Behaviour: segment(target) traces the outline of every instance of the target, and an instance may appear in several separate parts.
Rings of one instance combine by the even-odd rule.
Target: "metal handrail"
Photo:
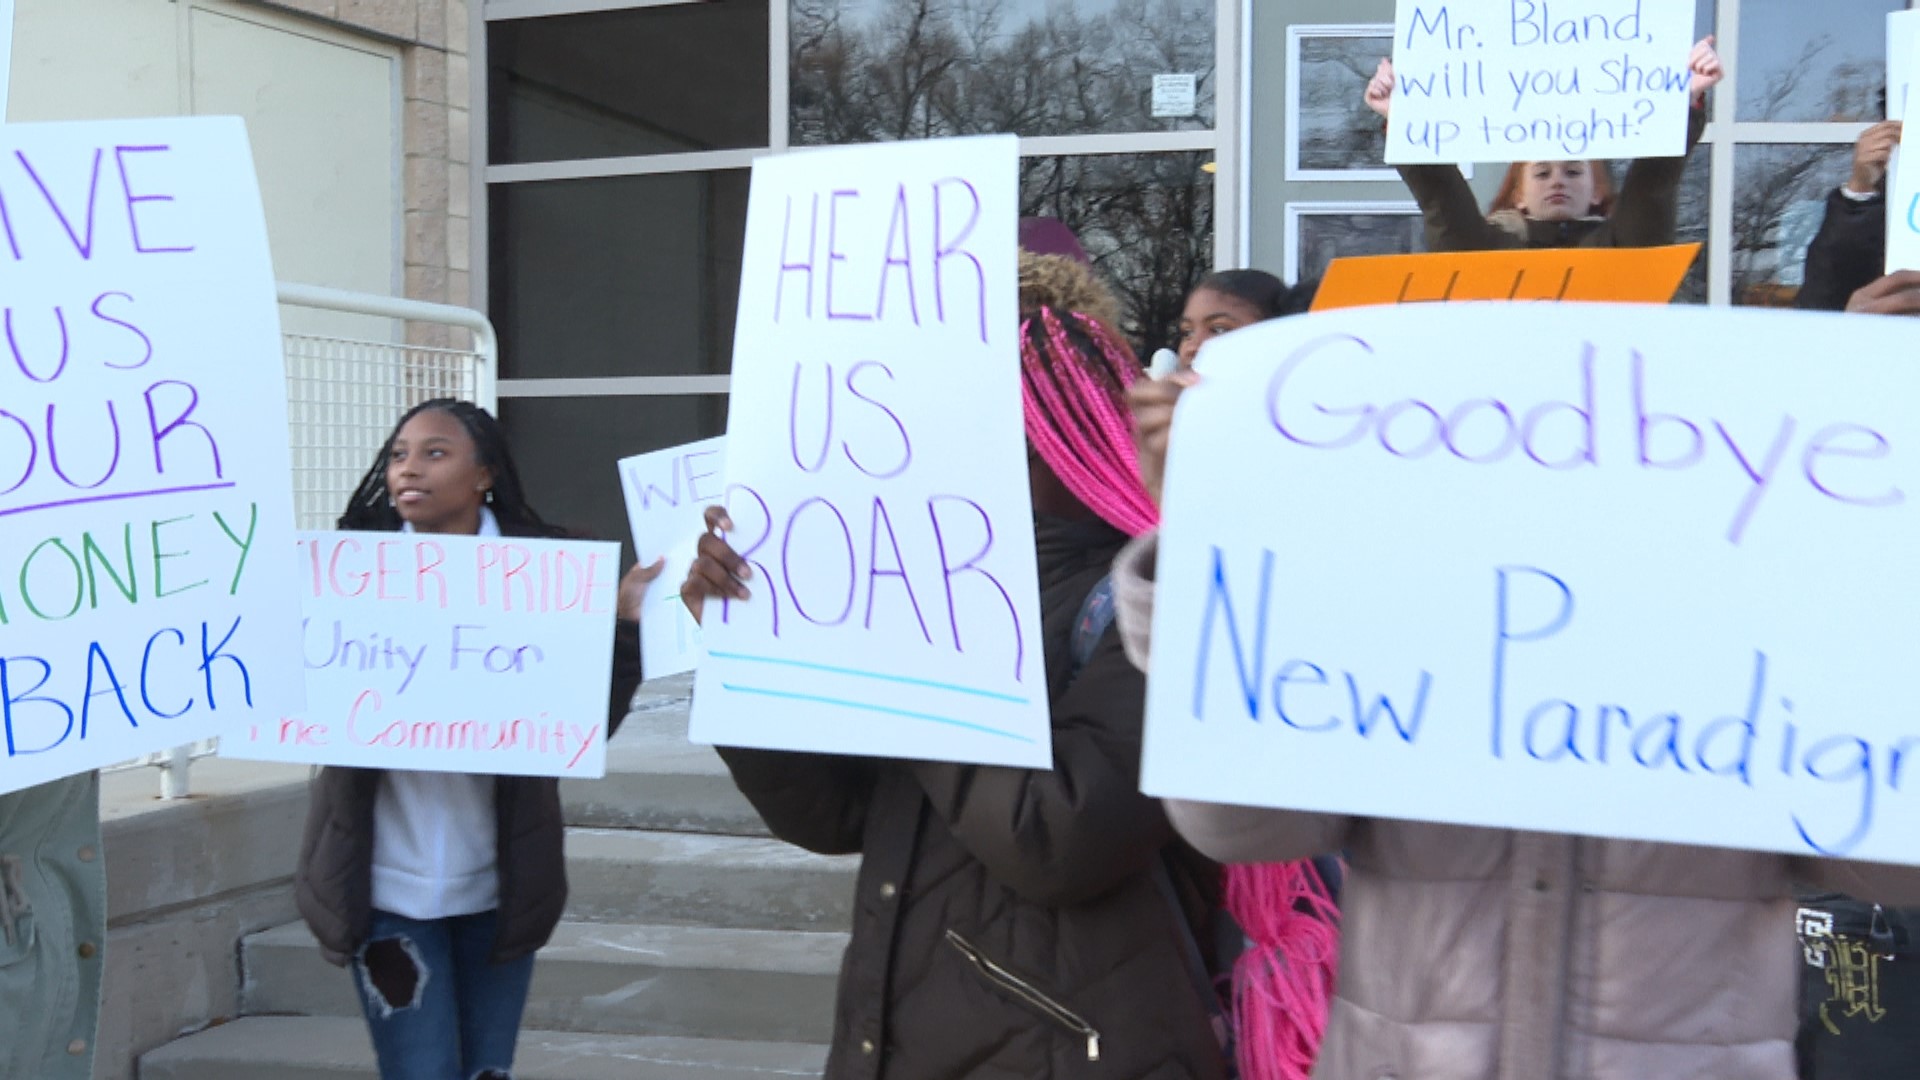
[[[277,282],[278,300],[284,304],[363,315],[442,324],[469,330],[475,336],[472,351],[486,360],[478,377],[474,402],[492,411],[497,407],[497,391],[499,351],[497,334],[490,320],[481,312],[458,306],[288,282]]]
[[[497,409],[498,337],[490,321],[480,312],[458,306],[288,282],[276,282],[277,296],[282,304],[368,316],[440,324],[468,330],[474,337],[471,352],[483,360],[474,374],[474,402],[491,411]],[[214,754],[215,739],[156,752],[103,770],[114,771],[152,766],[160,771],[161,799],[179,799],[189,797],[192,760]]]

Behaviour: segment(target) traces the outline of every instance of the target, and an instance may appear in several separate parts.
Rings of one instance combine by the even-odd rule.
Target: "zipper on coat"
[[[1099,1062],[1101,1035],[1086,1020],[1025,980],[992,960],[956,932],[948,929],[945,937],[986,979],[1012,994],[1060,1026],[1086,1040],[1087,1058],[1090,1062]]]

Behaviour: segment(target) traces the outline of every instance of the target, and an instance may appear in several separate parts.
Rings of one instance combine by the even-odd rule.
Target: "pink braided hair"
[[[1226,868],[1227,906],[1247,937],[1247,946],[1233,967],[1232,988],[1240,1080],[1306,1080],[1310,1075],[1323,1038],[1334,993],[1339,959],[1339,913],[1313,861],[1302,860],[1288,863],[1233,865]]]
[[[1241,1080],[1306,1080],[1317,1057],[1328,1017],[1338,965],[1339,913],[1311,860],[1290,863],[1229,866],[1226,870],[1227,907],[1249,939],[1232,975],[1234,1023]],[[1042,307],[1021,324],[1025,430],[1034,449],[1078,500],[1127,536],[1140,536],[1158,525],[1159,511],[1141,483],[1125,392],[1141,374],[1132,350],[1097,318]]]
[[[1045,306],[1022,323],[1023,401],[1027,436],[1034,449],[1077,499],[1108,523],[1129,536],[1140,536],[1158,524],[1158,511],[1140,480],[1137,456],[1131,437],[1131,413],[1123,395],[1139,375],[1131,349],[1099,321],[1079,313],[1058,314]]]

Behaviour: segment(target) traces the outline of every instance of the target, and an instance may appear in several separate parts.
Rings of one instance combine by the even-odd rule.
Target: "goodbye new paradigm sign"
[[[0,134],[0,291],[5,294],[5,345],[0,361],[0,793],[207,737],[301,705],[292,551],[293,519],[282,347],[265,224],[244,127],[231,118],[5,126]]]
[[[394,533],[307,532],[297,541],[304,631],[298,654],[306,670],[308,707],[301,715],[265,718],[222,741],[222,757],[394,769],[597,778],[604,774],[619,547],[610,543]]]
[[[1546,305],[1462,304],[1333,312],[1263,324],[1209,344],[1201,384],[1183,397],[1176,416],[1160,560],[1143,788],[1154,796],[1920,864],[1920,722],[1910,684],[1920,628],[1919,420],[1910,405],[1920,391],[1906,320],[1644,306],[1584,308],[1579,320]]]
[[[730,542],[752,566],[750,602],[708,602],[690,732],[701,743],[1050,768],[1051,746],[1017,344],[1017,139],[995,136],[818,151],[755,161],[748,217],[726,449]]]
[[[1685,154],[1694,5],[1673,0],[1398,0],[1393,58],[1395,74],[1385,161],[1394,164],[1491,162],[1677,156]]]

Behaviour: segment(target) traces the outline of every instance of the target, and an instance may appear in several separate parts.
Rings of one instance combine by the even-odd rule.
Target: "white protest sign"
[[[726,454],[732,544],[753,566],[750,602],[709,601],[690,731],[695,742],[1049,768],[1050,731],[1023,422],[1017,332],[1017,139],[995,136],[825,150],[754,162],[735,349]]]
[[[0,0],[0,122],[5,120],[10,99],[10,85],[15,17],[15,0]]]
[[[220,733],[301,705],[285,382],[275,291],[261,204],[244,127],[235,119],[204,118],[0,127],[0,281],[9,345],[0,361],[0,793]]]
[[[704,508],[720,502],[724,495],[724,438],[713,438],[678,447],[629,457],[618,463],[638,563],[644,566],[664,557],[665,565],[648,594],[647,608],[640,621],[643,674],[648,680],[693,671],[701,657],[700,629],[680,597],[679,589],[696,554],[697,541],[704,530]]]
[[[597,778],[604,775],[619,548],[611,543],[405,533],[303,532],[297,541],[304,632],[298,655],[306,668],[308,706],[302,714],[262,718],[222,740],[222,757],[405,770]]]
[[[1900,120],[1904,119],[1916,48],[1920,48],[1920,10],[1901,10],[1888,13],[1887,20],[1886,90],[1887,94],[1886,113],[1888,119]]]
[[[1462,304],[1333,312],[1263,324],[1210,344],[1202,381],[1177,411],[1159,563],[1143,788],[1154,796],[1920,864],[1920,722],[1909,684],[1920,631],[1920,506],[1920,420],[1910,406],[1920,389],[1906,321],[1770,311],[1637,306],[1567,309],[1544,305]]]
[[[1393,58],[1396,80],[1391,105],[1385,161],[1396,164],[1657,157],[1685,154],[1694,6],[1665,0],[1397,0]]]
[[[1887,235],[1885,268],[1888,273],[1908,269],[1920,269],[1920,169],[1903,168],[1901,163],[1915,159],[1904,152],[1909,144],[1920,146],[1920,135],[1910,140],[1903,125],[1900,147],[1890,163],[1887,185]],[[1905,103],[1908,73],[1920,67],[1920,24],[1913,21],[1920,11],[1903,11],[1895,15],[1909,17],[1907,21],[1896,23],[1894,15],[1889,17],[1889,115],[1896,100]],[[1897,54],[1905,58],[1897,73],[1892,67],[1891,60]]]

